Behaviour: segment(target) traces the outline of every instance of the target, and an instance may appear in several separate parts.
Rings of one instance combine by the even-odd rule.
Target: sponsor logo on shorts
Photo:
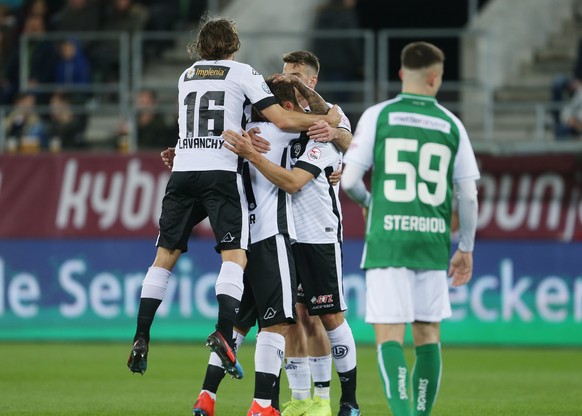
[[[336,345],[331,348],[331,352],[334,359],[340,359],[346,357],[349,352],[349,347],[346,345]]]
[[[266,320],[274,318],[276,314],[276,311],[271,307],[269,307],[266,312],[264,316],[265,321]]]
[[[229,243],[235,240],[234,239],[234,238],[230,232],[229,232],[222,238],[221,243]]]
[[[329,294],[325,295],[313,296],[311,299],[311,303],[315,305],[317,305],[328,304],[333,303],[333,296],[332,294]]]

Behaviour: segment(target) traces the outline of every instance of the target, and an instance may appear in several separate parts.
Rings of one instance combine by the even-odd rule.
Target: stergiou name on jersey
[[[193,149],[197,148],[206,149],[222,149],[224,142],[223,138],[217,137],[188,137],[183,139],[179,139],[177,145],[178,149]]]

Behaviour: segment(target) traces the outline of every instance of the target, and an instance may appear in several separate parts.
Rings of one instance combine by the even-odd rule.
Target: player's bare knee
[[[337,313],[322,315],[320,316],[321,320],[321,322],[326,330],[329,331],[333,330],[340,326],[344,321],[344,317],[343,312],[337,312]]]

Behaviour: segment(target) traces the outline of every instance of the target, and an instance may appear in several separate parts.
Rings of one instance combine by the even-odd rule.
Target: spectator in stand
[[[582,88],[579,86],[573,96],[565,106],[561,109],[559,123],[556,132],[556,139],[560,140],[567,139],[578,139],[582,137]]]
[[[18,26],[22,28],[27,17],[32,16],[40,16],[44,21],[47,29],[51,29],[50,23],[51,17],[57,9],[55,8],[57,1],[48,2],[45,0],[25,0],[20,7],[16,8],[14,12],[16,18],[18,22]]]
[[[35,108],[36,104],[36,96],[30,93],[23,93],[16,98],[14,110],[9,114],[5,120],[5,125],[8,151],[13,152],[19,149],[23,152],[37,151],[48,147],[48,140],[45,127]]]
[[[73,104],[71,96],[62,92],[58,92],[53,94],[50,100],[50,121],[48,127],[48,137],[50,137],[50,142],[51,150],[56,151],[61,149],[66,150],[74,150],[83,149],[87,147],[84,135],[86,127],[86,117],[81,114],[75,114],[73,110]]]
[[[35,15],[31,15],[26,18],[23,29],[23,34],[32,35],[36,37],[29,42],[28,55],[28,62],[20,62],[20,50],[17,46],[12,49],[6,65],[5,71],[2,77],[0,95],[0,103],[8,104],[12,103],[19,89],[20,71],[21,65],[26,65],[28,69],[28,78],[27,87],[32,88],[37,84],[52,83],[54,80],[54,68],[56,57],[55,49],[52,43],[37,36],[45,33],[46,33],[44,20],[43,16]],[[37,94],[37,102],[40,104],[46,104],[49,97],[44,94]]]
[[[137,144],[138,150],[150,150],[155,149],[159,151],[166,148],[175,146],[178,136],[177,128],[171,129],[158,109],[157,95],[154,90],[144,89],[139,92],[135,99]],[[130,126],[127,120],[120,124],[118,133],[120,138],[127,137],[130,132]]]
[[[75,85],[83,86],[91,83],[91,65],[83,50],[80,42],[73,38],[68,38],[59,43],[58,48],[58,52],[59,56],[55,66],[55,83],[71,89],[79,99],[86,99],[87,95],[86,91],[78,90],[74,90]]]
[[[0,74],[4,74],[4,72],[8,58],[15,42],[16,34],[16,19],[7,6],[0,4]]]
[[[72,32],[91,32],[100,30],[101,20],[101,8],[100,3],[96,0],[67,0],[66,6],[56,14],[53,20],[53,26],[55,31]]]
[[[573,135],[575,126],[575,119],[571,118],[572,110],[566,110],[566,116],[560,106],[566,101],[570,101],[566,107],[574,108],[579,105],[575,103],[582,98],[576,99],[577,92],[581,90],[582,84],[582,39],[580,39],[578,45],[577,53],[572,76],[567,76],[560,74],[555,77],[552,84],[551,95],[553,107],[552,108],[552,114],[554,125],[555,138],[558,140],[567,139]],[[582,130],[578,128],[578,134]]]
[[[327,82],[343,82],[356,81],[363,76],[363,55],[362,51],[363,45],[355,38],[344,38],[339,41],[337,39],[320,37],[313,40],[313,52],[319,59],[321,66],[319,77],[320,81]],[[314,30],[342,30],[361,29],[355,8],[358,0],[329,0],[319,11],[316,17]],[[350,93],[345,91],[332,91],[325,94],[327,100],[334,103],[344,104],[350,101]]]

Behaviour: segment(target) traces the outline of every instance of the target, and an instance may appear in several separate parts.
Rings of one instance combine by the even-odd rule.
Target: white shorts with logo
[[[410,323],[415,321],[428,322],[438,322],[452,315],[449,297],[447,274],[446,270],[420,270],[404,268],[391,268],[372,269],[366,270],[366,315],[365,319],[367,323],[388,324]]]

